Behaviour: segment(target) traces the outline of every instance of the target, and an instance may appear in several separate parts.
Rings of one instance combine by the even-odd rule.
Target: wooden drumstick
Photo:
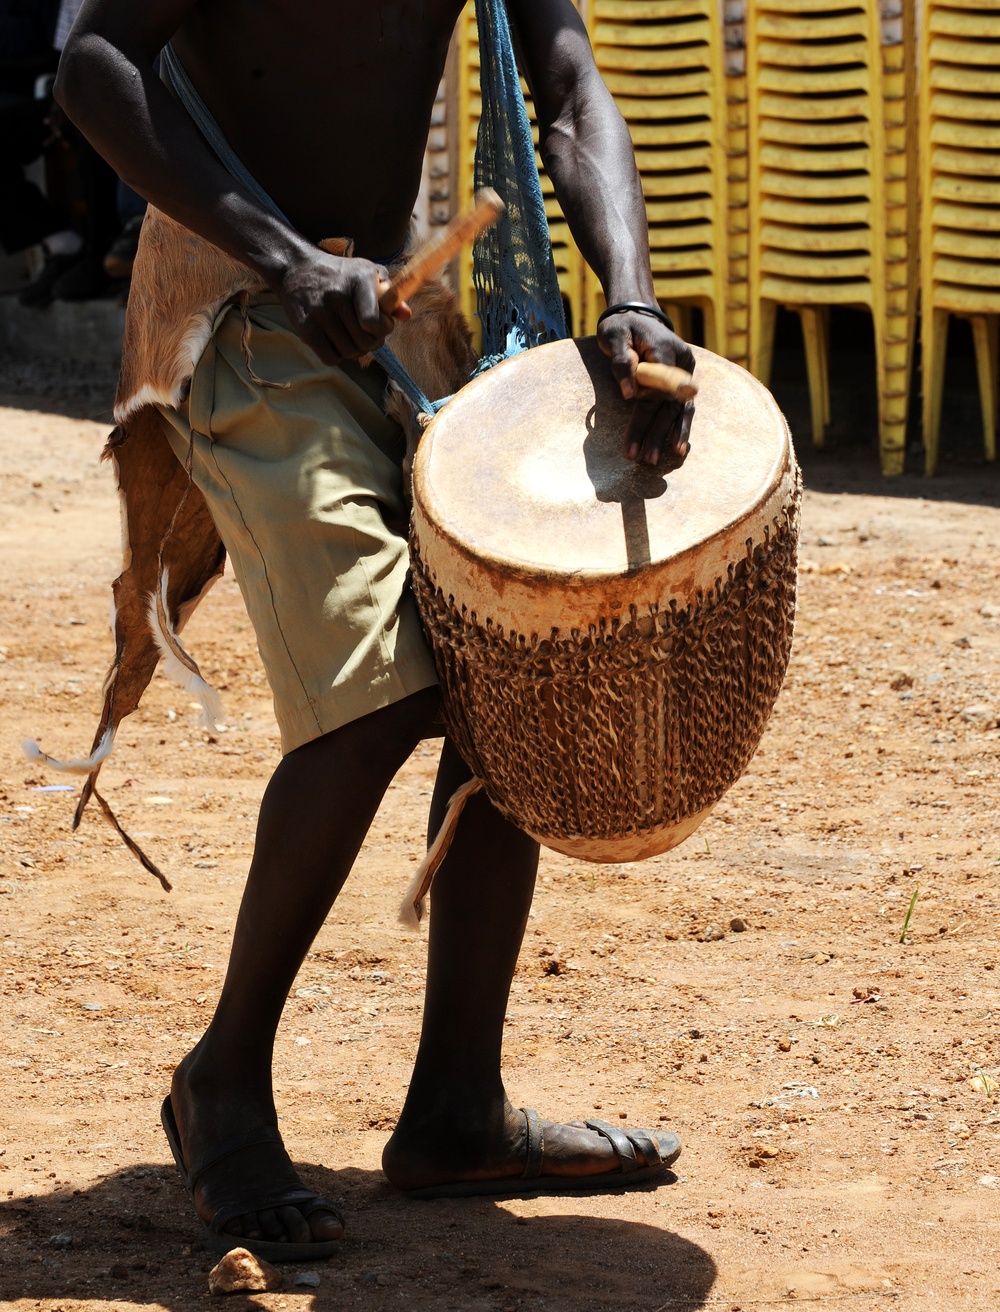
[[[640,362],[636,368],[636,381],[639,386],[659,391],[682,402],[692,401],[699,392],[691,374],[681,368],[660,363]]]
[[[392,279],[390,285],[379,297],[380,310],[390,315],[419,288],[436,274],[468,244],[474,241],[501,217],[505,209],[504,202],[492,188],[482,188],[476,194],[473,204],[465,211],[454,218],[438,233],[421,246]]]

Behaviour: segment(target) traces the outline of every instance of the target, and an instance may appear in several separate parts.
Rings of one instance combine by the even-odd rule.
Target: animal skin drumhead
[[[622,448],[632,405],[625,401],[595,338],[544,345],[514,357],[463,389],[432,425],[418,450],[414,486],[422,517],[458,550],[495,564],[502,579],[538,572],[574,584],[592,578],[614,579],[634,574],[657,561],[681,560],[768,501],[789,461],[790,445],[785,421],[768,391],[740,367],[706,351],[696,351],[698,392],[689,453],[680,466],[668,459],[655,469],[626,460]],[[694,584],[711,586],[715,578],[697,577]],[[712,557],[701,556],[710,573]]]

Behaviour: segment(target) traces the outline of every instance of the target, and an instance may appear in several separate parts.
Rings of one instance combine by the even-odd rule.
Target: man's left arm
[[[540,151],[564,213],[583,256],[600,279],[608,306],[632,302],[656,307],[644,199],[628,130],[596,67],[585,27],[571,0],[507,0],[526,77],[531,89],[540,132]],[[685,454],[693,409],[636,387],[635,368],[640,359],[694,369],[694,358],[688,346],[655,317],[626,310],[602,321],[597,337],[626,398],[638,397],[634,417],[626,437],[627,456],[656,464],[664,450]]]

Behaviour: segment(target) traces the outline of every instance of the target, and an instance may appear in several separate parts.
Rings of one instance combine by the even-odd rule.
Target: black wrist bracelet
[[[673,323],[668,315],[658,306],[635,302],[617,303],[607,308],[598,318],[598,325],[607,318],[618,313],[631,312],[642,314],[657,319],[667,327],[671,332],[675,332]]]

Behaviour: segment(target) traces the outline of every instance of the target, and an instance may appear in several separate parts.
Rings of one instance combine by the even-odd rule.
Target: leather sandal
[[[526,1121],[526,1160],[523,1175],[481,1180],[460,1181],[404,1191],[407,1197],[421,1199],[498,1195],[527,1196],[541,1193],[596,1192],[633,1187],[667,1176],[670,1167],[680,1155],[681,1145],[677,1136],[670,1132],[619,1127],[601,1120],[585,1121],[586,1127],[598,1133],[610,1142],[619,1159],[619,1166],[614,1170],[584,1176],[543,1175],[544,1138],[541,1120],[536,1110],[521,1108]],[[643,1165],[639,1164],[638,1152],[642,1154]]]
[[[329,1212],[343,1224],[342,1214],[334,1204],[303,1186],[288,1188],[226,1204],[217,1209],[209,1223],[199,1218],[206,1241],[216,1253],[224,1254],[236,1248],[245,1248],[257,1256],[271,1262],[312,1260],[331,1256],[338,1250],[339,1240],[299,1243],[272,1241],[262,1238],[251,1238],[225,1233],[223,1227],[233,1219],[242,1215],[289,1206],[299,1211],[306,1220],[318,1210]],[[169,1094],[161,1106],[161,1123],[176,1164],[192,1203],[196,1185],[205,1172],[225,1159],[257,1144],[282,1142],[280,1133],[275,1127],[263,1125],[226,1140],[201,1156],[189,1171],[184,1161],[177,1124]]]

